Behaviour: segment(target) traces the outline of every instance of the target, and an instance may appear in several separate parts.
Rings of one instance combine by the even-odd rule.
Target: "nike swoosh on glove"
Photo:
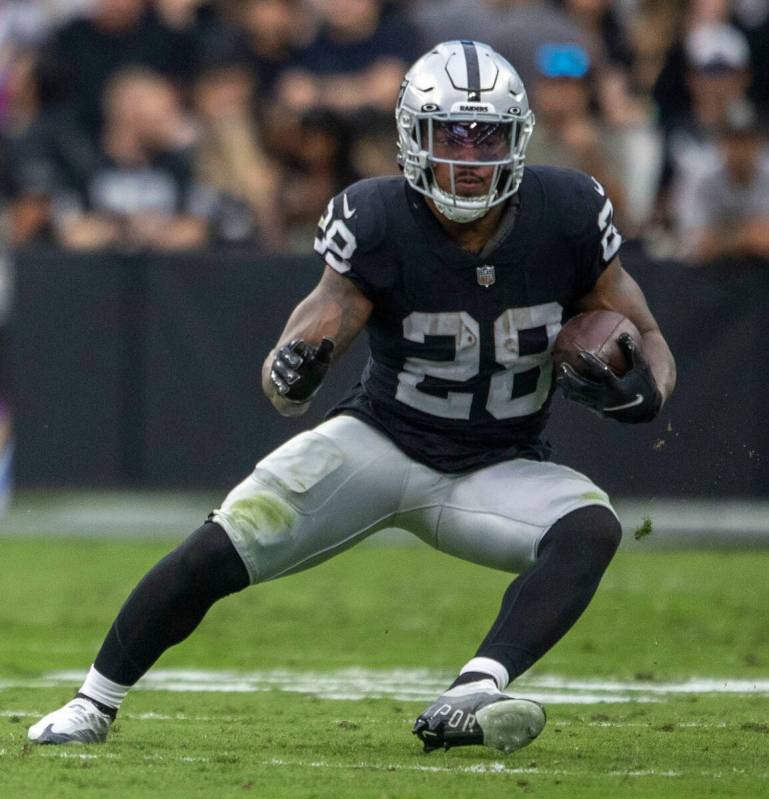
[[[579,356],[583,364],[583,373],[579,373],[566,363],[560,365],[557,383],[566,398],[587,406],[604,417],[627,423],[649,422],[657,416],[662,404],[662,397],[648,363],[629,334],[624,333],[617,339],[629,369],[621,378],[603,361],[590,352],[582,351]]]

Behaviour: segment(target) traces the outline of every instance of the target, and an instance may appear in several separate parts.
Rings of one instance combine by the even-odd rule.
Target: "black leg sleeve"
[[[94,663],[96,670],[108,679],[123,685],[133,685],[168,648],[182,641],[199,625],[209,608],[220,598],[243,589],[250,583],[243,563],[223,529],[215,523],[207,522],[149,571],[129,596],[108,633]]]
[[[551,527],[540,544],[537,560],[514,580],[504,595],[498,616],[476,655],[497,660],[508,669],[511,680],[522,673],[547,652],[574,624],[590,602],[606,569],[621,540],[621,527],[612,513],[602,506],[589,506],[567,514]]]

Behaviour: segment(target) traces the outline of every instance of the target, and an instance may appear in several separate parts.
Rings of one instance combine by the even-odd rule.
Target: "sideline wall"
[[[363,340],[340,363],[309,414],[299,421],[280,418],[259,391],[260,366],[294,304],[316,284],[320,272],[315,258],[266,258],[237,254],[207,253],[178,256],[77,256],[50,251],[20,252],[16,259],[16,293],[10,340],[10,382],[15,412],[17,485],[24,486],[136,486],[166,488],[228,486],[243,477],[257,459],[287,438],[319,420],[326,409],[354,382],[366,358]],[[678,359],[679,391],[653,425],[622,427],[556,399],[549,434],[558,460],[586,472],[616,496],[766,497],[769,492],[769,435],[764,407],[769,393],[769,370],[761,368],[763,347],[769,339],[769,274],[760,271],[725,273],[650,262],[630,247],[623,256],[626,267],[641,283]]]

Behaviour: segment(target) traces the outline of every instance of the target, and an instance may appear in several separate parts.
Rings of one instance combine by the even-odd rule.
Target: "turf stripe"
[[[121,711],[120,718],[124,720],[142,721],[220,723],[231,723],[241,721],[239,717],[224,715],[191,715],[180,713],[172,714],[165,714],[154,712],[133,713]],[[577,727],[649,729],[654,727],[657,723],[653,721],[641,722],[631,722],[607,720],[599,721],[584,721],[558,720],[555,724],[558,728],[573,726]],[[723,730],[731,727],[738,729],[741,725],[737,722],[730,724],[726,722],[677,722],[671,725],[677,729],[719,729]],[[23,719],[38,719],[51,709],[50,708],[8,710],[0,711],[0,718]],[[404,716],[403,723],[411,723],[413,718]],[[371,718],[365,720],[371,723],[377,723],[381,719]]]
[[[349,668],[327,673],[278,670],[245,673],[199,670],[158,670],[150,672],[137,686],[138,690],[178,692],[249,693],[275,691],[310,695],[326,699],[359,700],[373,698],[397,699],[403,701],[429,701],[442,692],[450,680],[450,673],[427,669],[375,670],[357,668]],[[724,678],[692,678],[679,682],[654,682],[582,679],[551,675],[525,677],[516,682],[510,692],[550,704],[583,704],[663,701],[667,696],[692,694],[743,695],[769,696],[769,679],[755,680]],[[83,673],[79,671],[57,671],[34,680],[0,679],[0,690],[15,688],[76,687],[82,681]]]
[[[153,537],[178,540],[200,524],[207,513],[222,500],[224,492],[219,489],[206,492],[77,491],[23,490],[16,492],[10,509],[2,519],[2,536],[64,536],[110,538]],[[626,533],[622,545],[632,548],[713,545],[729,549],[769,545],[769,502],[740,499],[729,500],[618,498],[616,507]],[[391,530],[369,538],[369,545],[402,545],[417,544],[413,536]],[[632,533],[640,526],[646,516],[653,522],[653,534],[639,542],[634,541]]]

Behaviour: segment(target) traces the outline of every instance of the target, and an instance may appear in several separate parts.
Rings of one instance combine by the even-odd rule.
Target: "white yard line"
[[[209,692],[252,693],[276,691],[301,694],[335,700],[354,700],[381,698],[402,701],[429,701],[443,691],[451,678],[450,673],[426,669],[375,670],[358,668],[348,668],[330,672],[304,672],[283,669],[245,673],[222,671],[183,669],[152,671],[138,683],[136,690],[179,692]],[[664,701],[671,696],[692,694],[769,696],[769,680],[697,677],[678,682],[629,681],[573,678],[551,675],[521,677],[514,685],[513,692],[547,704],[590,704]],[[0,678],[0,691],[16,688],[78,687],[83,677],[82,671],[56,671],[31,680]]]
[[[217,716],[188,715],[180,713],[174,714],[164,714],[155,712],[133,713],[120,712],[121,719],[128,719],[146,721],[166,721],[230,723],[242,720],[238,717],[225,715]],[[34,710],[25,709],[23,710],[6,710],[0,711],[0,718],[27,718],[40,716],[47,712],[41,709]]]

